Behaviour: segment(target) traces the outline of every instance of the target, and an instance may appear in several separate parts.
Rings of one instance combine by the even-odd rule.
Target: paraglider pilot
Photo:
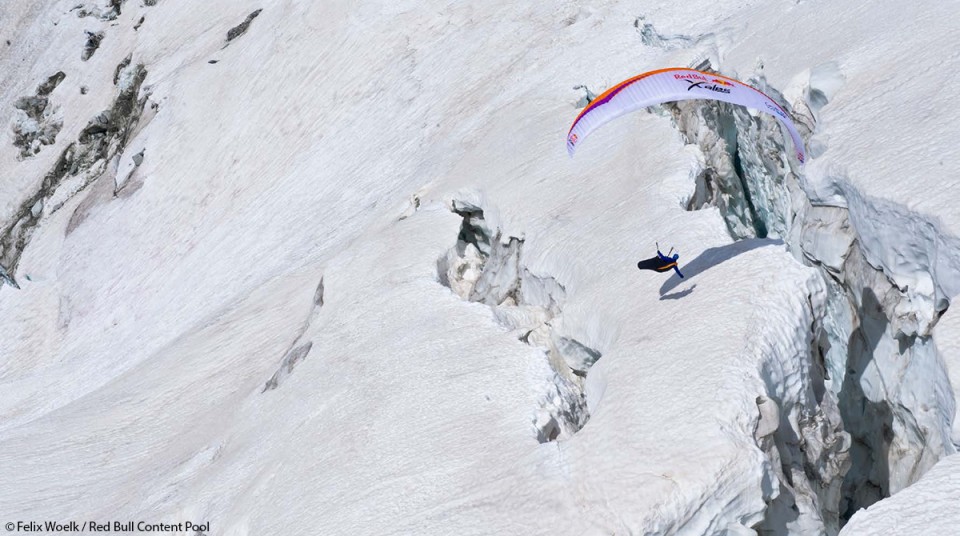
[[[673,251],[672,247],[667,255],[662,254],[657,243],[657,256],[655,257],[638,262],[638,268],[642,270],[654,270],[658,272],[664,272],[668,271],[672,268],[680,278],[685,278],[678,268],[678,263],[679,253],[674,253],[670,256]]]

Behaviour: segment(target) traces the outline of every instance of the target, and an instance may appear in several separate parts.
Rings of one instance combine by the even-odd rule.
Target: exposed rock
[[[82,61],[87,61],[92,57],[99,47],[104,37],[104,32],[92,32],[86,31],[87,38],[81,56]]]
[[[306,358],[312,347],[312,342],[308,342],[291,349],[286,353],[281,361],[280,367],[266,383],[261,392],[269,391],[277,388],[285,377],[289,376],[299,362]]]
[[[56,109],[49,107],[49,96],[66,76],[63,72],[59,71],[38,86],[35,95],[22,97],[15,101],[14,106],[17,110],[13,123],[14,145],[20,149],[19,157],[23,159],[34,155],[40,152],[42,146],[54,144],[58,133],[62,127],[62,121]]]
[[[121,72],[128,67],[132,59],[132,54],[128,54],[116,67],[114,72],[113,79],[113,84],[116,85],[118,84]]]
[[[65,201],[94,182],[103,175],[107,168],[107,162],[125,148],[128,136],[139,120],[148,97],[138,95],[147,72],[141,64],[125,68],[119,78],[117,95],[111,107],[103,111],[90,121],[80,134],[77,141],[69,144],[62,152],[51,170],[46,173],[37,191],[23,202],[10,220],[0,226],[0,262],[10,274],[15,273],[20,256],[34,230],[47,211],[54,212],[60,208]],[[66,178],[78,178],[69,191],[60,191],[60,187]],[[29,102],[39,106],[40,101],[36,101],[31,98]]]
[[[227,31],[226,42],[228,43],[244,34],[248,29],[253,20],[261,13],[262,9],[257,9],[248,15],[245,20],[236,26]]]
[[[45,81],[38,86],[36,93],[39,96],[47,96],[67,77],[63,71],[59,71],[51,76]]]
[[[104,21],[114,21],[121,13],[121,7],[124,0],[108,0],[108,4],[105,7],[95,6],[89,9],[82,4],[76,6],[70,11],[76,11],[79,18],[92,17]]]

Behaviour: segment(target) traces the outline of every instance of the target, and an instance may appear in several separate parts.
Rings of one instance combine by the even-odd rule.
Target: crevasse
[[[693,101],[667,105],[681,134],[702,153],[701,167],[693,173],[698,184],[687,208],[718,207],[733,238],[780,237],[798,261],[818,268],[823,282],[823,300],[813,300],[817,312],[811,326],[810,375],[793,385],[794,394],[776,396],[777,385],[769,385],[771,400],[759,400],[761,419],[771,420],[771,401],[783,412],[785,400],[804,401],[808,391],[819,393],[814,403],[800,403],[799,420],[780,415],[777,430],[757,439],[774,465],[781,464],[780,485],[785,488],[818,490],[814,501],[795,500],[801,517],[820,518],[826,532],[834,535],[853,513],[912,484],[939,459],[956,451],[949,438],[956,404],[945,367],[937,348],[934,327],[960,289],[960,240],[944,234],[934,220],[891,201],[875,199],[854,187],[843,175],[831,175],[813,181],[785,157],[784,139],[776,120],[722,103]],[[761,78],[751,82],[793,111],[794,119],[807,139],[815,130],[815,115],[828,101],[812,81],[795,102],[789,102]],[[761,532],[776,532],[777,519],[784,518],[784,499],[771,502]],[[783,460],[800,458],[804,470],[787,477],[791,465]],[[837,447],[843,434],[849,434],[849,451]],[[780,437],[774,450],[765,437]],[[790,357],[772,355],[772,364]],[[804,439],[791,442],[786,436]]]

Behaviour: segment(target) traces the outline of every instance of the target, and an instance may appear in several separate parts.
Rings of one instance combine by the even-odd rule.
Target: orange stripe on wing
[[[688,68],[678,68],[674,67],[655,70],[640,74],[617,84],[607,90],[597,97],[578,114],[568,132],[568,137],[579,121],[585,114],[592,110],[597,106],[604,103],[604,99],[610,96],[611,93],[618,91],[624,87],[649,76],[661,73],[675,71],[680,71],[695,72],[708,77],[715,77],[734,82],[759,93],[769,100],[783,112],[786,117],[790,115],[773,99],[758,89],[750,85],[736,79],[719,74],[706,72]]]
[[[676,71],[692,71],[692,69],[680,68],[665,68],[644,73],[630,78],[615,85],[608,89],[598,96],[578,114],[568,132],[568,137],[569,134],[584,115],[606,101],[603,100],[607,98],[613,93],[629,85],[646,77],[665,72]]]

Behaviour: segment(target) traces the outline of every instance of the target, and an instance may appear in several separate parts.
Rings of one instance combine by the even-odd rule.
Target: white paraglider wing
[[[793,141],[799,163],[806,161],[803,141],[785,110],[769,97],[757,89],[740,81],[719,75],[685,68],[670,68],[641,74],[615,85],[599,96],[583,109],[574,122],[567,135],[567,149],[572,158],[578,144],[592,132],[609,121],[636,110],[665,102],[695,99],[713,99],[756,109],[774,116],[784,125]]]

